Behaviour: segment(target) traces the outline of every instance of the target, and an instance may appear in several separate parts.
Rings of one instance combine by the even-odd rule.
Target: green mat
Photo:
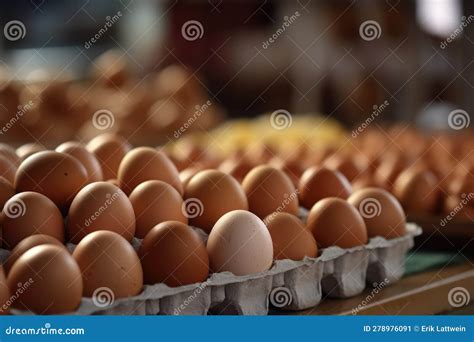
[[[418,273],[424,272],[433,269],[438,269],[444,266],[451,265],[466,263],[466,259],[458,254],[454,253],[446,252],[410,252],[407,257],[405,267],[406,267],[405,276],[412,275]]]

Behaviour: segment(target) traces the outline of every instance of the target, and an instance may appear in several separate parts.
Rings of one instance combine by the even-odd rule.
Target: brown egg
[[[70,241],[77,244],[86,235],[99,230],[107,230],[115,232],[122,236],[130,242],[135,234],[135,216],[132,205],[130,201],[123,191],[109,182],[95,182],[84,187],[77,195],[72,202],[70,207],[67,225],[67,233]]]
[[[366,244],[368,240],[367,231],[363,218],[357,210],[353,206],[343,199],[330,197],[323,199],[316,203],[309,212],[307,226],[312,232],[316,240],[320,247],[324,248],[332,246],[338,246],[342,248],[349,248]]]
[[[348,202],[358,209],[365,222],[369,239],[370,237],[381,236],[390,239],[406,235],[406,218],[402,207],[396,198],[388,192],[379,188],[365,188],[355,192],[349,197]]]
[[[5,204],[9,199],[15,195],[15,190],[12,184],[3,177],[0,177],[0,208],[3,208]]]
[[[34,247],[29,250],[19,257],[11,269],[8,275],[7,282],[11,292],[15,292],[19,284],[22,284],[23,291],[17,291],[18,296],[12,306],[18,309],[33,311],[31,312],[42,315],[49,314],[57,314],[73,312],[79,305],[81,301],[83,290],[83,284],[80,270],[75,260],[68,252],[65,248],[48,244]]]
[[[250,171],[242,182],[242,186],[248,199],[249,206],[249,210],[258,216],[263,219],[268,215],[276,211],[285,212],[296,215],[299,209],[297,192],[293,184],[287,175],[282,171],[266,165],[262,165],[256,167]]]
[[[15,180],[15,176],[17,169],[15,165],[5,157],[1,156],[0,157],[0,176],[4,178],[9,182],[13,184]]]
[[[187,168],[181,171],[179,174],[180,181],[181,181],[183,185],[183,190],[187,185],[187,184],[191,178],[199,172],[205,169],[204,168],[202,165],[197,164]]]
[[[395,181],[398,176],[403,170],[407,164],[405,158],[397,155],[388,158],[383,160],[379,165],[374,175],[376,183],[388,190],[392,190]]]
[[[273,262],[273,248],[271,236],[263,221],[259,219],[256,215],[250,212],[242,210],[236,210],[223,215],[216,223],[211,231],[208,239],[207,246],[211,268],[215,272],[223,272],[228,271],[236,275],[245,275],[257,273],[265,271],[269,269]]]
[[[33,154],[38,152],[45,151],[46,149],[43,145],[36,143],[27,143],[17,148],[16,153],[17,155],[20,159],[22,161]]]
[[[354,191],[369,187],[379,187],[372,174],[367,173],[357,178],[352,182],[352,190]]]
[[[77,246],[72,255],[81,269],[84,287],[84,296],[91,297],[101,295],[95,291],[102,287],[108,288],[113,294],[115,298],[120,298],[134,296],[141,292],[143,285],[143,271],[138,256],[130,243],[117,233],[103,230],[91,233],[83,238]]]
[[[276,157],[270,160],[269,164],[274,167],[281,170],[290,178],[296,188],[298,185],[299,179],[305,170],[305,166],[301,160],[293,158],[288,158],[284,159]]]
[[[248,206],[247,199],[239,183],[232,177],[220,171],[214,170],[205,170],[196,174],[188,183],[185,189],[184,199],[188,217],[191,225],[202,229],[209,232],[220,217],[230,211],[240,209],[247,210]]]
[[[305,256],[310,257],[317,257],[317,244],[310,230],[308,230],[300,219],[293,215],[286,213],[274,213],[266,217],[264,221],[270,233],[273,243],[274,259],[279,260],[287,259],[296,260],[302,260]]]
[[[209,272],[209,259],[204,243],[196,232],[190,227],[183,223],[174,221],[168,221],[155,226],[146,236],[139,250],[139,255],[143,267],[145,283],[147,284],[164,283],[172,287],[201,282],[207,279]]]
[[[431,171],[420,169],[413,169],[409,168],[402,172],[395,181],[393,188],[393,193],[401,203],[406,212],[411,213],[429,213],[434,211],[439,197],[438,181],[435,176]]]
[[[459,176],[451,180],[448,184],[448,189],[447,189],[450,195],[453,195],[459,197],[463,195],[467,195],[471,193],[474,193],[474,177],[473,177],[468,174],[467,174],[463,176]]]
[[[87,172],[83,165],[75,158],[63,153],[48,151],[39,152],[25,159],[20,165],[17,171],[15,179],[15,187],[17,192],[30,191],[40,192],[49,198],[63,211],[67,210],[73,198],[86,182],[87,178]]]
[[[236,157],[227,159],[222,163],[220,165],[218,169],[223,172],[232,176],[237,180],[241,182],[249,171],[254,167],[254,164],[250,162],[247,157],[243,156],[241,157]]]
[[[61,242],[56,238],[49,235],[41,234],[34,234],[36,235],[31,235],[25,238],[19,242],[11,252],[9,256],[4,265],[5,272],[8,273],[14,264],[18,259],[22,255],[27,251],[33,247],[45,244],[50,244],[65,248],[62,242]]]
[[[69,155],[75,158],[82,163],[86,170],[88,175],[87,183],[97,182],[103,180],[103,175],[101,166],[98,160],[95,155],[87,150],[85,146],[77,142],[67,142],[58,146],[56,149],[57,152],[61,152]]]
[[[52,236],[62,242],[64,241],[64,227],[63,218],[60,211],[52,201],[42,194],[34,192],[23,192],[17,194],[8,200],[3,209],[2,227],[4,244],[8,249],[12,249],[22,240],[30,235],[39,234],[44,234]]]
[[[333,170],[323,167],[311,167],[304,172],[300,180],[298,187],[300,201],[302,206],[308,209],[312,208],[315,203],[324,198],[331,197],[336,197],[344,199],[348,198],[352,191],[350,183],[344,175],[338,171]]]
[[[129,198],[134,210],[136,218],[136,236],[143,239],[151,229],[158,224],[167,221],[177,221],[188,225],[188,220],[183,205],[183,200],[180,194],[170,185],[164,182],[155,180],[151,180],[139,184],[130,194]]]
[[[130,194],[137,185],[148,180],[161,180],[171,185],[181,194],[183,194],[183,189],[177,169],[165,154],[150,147],[138,147],[127,153],[120,164],[117,178],[121,189],[123,189],[125,193]]]
[[[7,283],[3,267],[1,265],[0,268],[0,315],[8,315],[10,310],[9,311],[10,308],[11,298],[9,289]]]
[[[0,156],[5,158],[9,161],[15,166],[18,166],[20,162],[19,158],[16,153],[15,149],[8,145],[4,143],[0,143]]]
[[[474,220],[474,204],[472,204],[474,201],[474,193],[470,193],[459,196],[449,195],[444,199],[443,208],[443,213],[447,215],[445,220],[441,221],[441,226],[444,227],[449,221],[454,220],[454,221],[461,220],[467,220],[471,222]]]
[[[115,134],[106,133],[96,137],[89,142],[86,147],[89,151],[95,154],[101,166],[103,175],[103,179],[116,179],[119,166],[121,161],[127,152],[130,151],[131,147],[127,140],[120,136]]]
[[[324,166],[330,169],[339,171],[350,181],[352,181],[359,176],[361,176],[367,169],[367,165],[363,163],[361,159],[356,159],[349,156],[339,155],[333,155],[324,162]]]

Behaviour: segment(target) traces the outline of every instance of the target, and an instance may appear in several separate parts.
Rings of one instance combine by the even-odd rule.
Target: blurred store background
[[[17,0],[0,2],[0,24],[4,33],[0,37],[0,66],[3,70],[1,95],[3,111],[2,122],[8,122],[12,109],[22,105],[22,95],[11,88],[11,78],[29,83],[47,80],[51,89],[44,93],[45,86],[34,91],[42,93],[49,107],[62,108],[55,117],[24,124],[40,131],[34,136],[64,135],[76,133],[97,108],[81,109],[78,100],[101,95],[88,83],[83,89],[67,87],[71,103],[66,104],[60,95],[66,91],[64,84],[73,80],[90,81],[93,67],[109,68],[120,74],[110,85],[111,90],[125,89],[127,100],[115,103],[110,110],[129,111],[118,115],[136,117],[143,121],[156,99],[150,100],[135,85],[147,82],[158,72],[171,65],[179,66],[169,74],[183,73],[193,79],[192,94],[203,103],[208,99],[222,108],[214,118],[203,124],[206,129],[222,119],[224,111],[228,117],[253,117],[264,112],[282,108],[292,113],[318,113],[335,118],[345,126],[352,127],[362,122],[382,105],[383,111],[376,116],[379,123],[406,120],[425,127],[440,129],[447,127],[447,116],[452,110],[460,108],[473,114],[474,57],[474,2],[467,0],[425,0],[401,1],[393,0],[321,1],[309,0],[287,1],[232,1],[210,0],[174,1],[140,0],[101,1],[79,0]],[[40,126],[50,127],[44,120],[59,125],[62,117],[68,115],[78,122],[69,132],[65,124],[47,134]],[[173,121],[175,107],[162,110],[153,121]],[[19,36],[9,39],[7,32],[18,21]],[[23,133],[8,139],[28,140],[28,134]],[[120,130],[125,131],[137,123],[130,120]],[[97,59],[101,54],[108,51],[107,58]],[[186,39],[184,29],[189,29],[191,36]],[[164,77],[165,88],[170,87],[168,78]],[[137,81],[130,87],[130,78]]]

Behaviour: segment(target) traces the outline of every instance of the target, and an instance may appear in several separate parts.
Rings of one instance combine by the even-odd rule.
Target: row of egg
[[[435,135],[431,138],[423,136],[415,130],[405,126],[403,131],[393,129],[386,131],[368,129],[355,138],[347,138],[342,146],[318,146],[303,142],[286,148],[264,143],[249,145],[244,152],[238,149],[222,162],[214,160],[205,149],[187,147],[185,141],[176,150],[178,168],[183,163],[186,172],[216,164],[218,168],[240,180],[255,166],[263,162],[282,170],[290,177],[294,184],[298,185],[304,172],[313,166],[324,167],[341,172],[349,181],[355,189],[371,186],[381,187],[394,194],[409,214],[437,215],[449,213],[456,208],[457,219],[472,219],[474,215],[474,202],[470,201],[467,205],[459,206],[464,199],[474,193],[474,160],[471,152],[474,141],[470,135],[453,136]]]

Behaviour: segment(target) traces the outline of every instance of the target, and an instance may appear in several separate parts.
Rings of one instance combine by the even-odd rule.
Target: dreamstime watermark
[[[185,200],[184,200],[181,208],[182,212],[187,218],[192,219],[198,217],[202,215],[204,211],[204,206],[202,202],[197,198],[189,198]]]
[[[109,110],[105,109],[100,109],[93,114],[92,123],[94,127],[100,130],[105,130],[113,127],[115,123],[115,117],[113,113]]]
[[[373,288],[372,290],[358,306],[352,309],[352,315],[355,315],[373,300],[378,293],[390,283],[389,279],[385,278],[384,280],[379,283],[375,283],[373,284]]]
[[[114,24],[118,22],[123,15],[122,15],[121,11],[118,11],[117,13],[112,16],[108,16],[107,15],[105,24],[100,28],[94,36],[93,36],[87,41],[84,44],[85,49],[88,49],[102,38]]]
[[[466,288],[462,287],[453,287],[448,293],[448,300],[449,304],[453,307],[458,308],[468,305],[470,302],[470,294],[468,290]]]
[[[115,297],[114,293],[110,288],[106,287],[100,287],[96,289],[95,289],[93,293],[92,299],[93,303],[96,307],[103,308],[111,306],[114,302],[115,301]]]
[[[17,41],[24,38],[26,35],[26,28],[22,21],[17,20],[13,20],[8,22],[7,22],[4,27],[4,35],[7,40],[13,41]]]
[[[293,297],[290,290],[287,288],[283,286],[284,287],[277,287],[273,289],[272,290],[269,295],[269,300],[271,304],[272,305],[277,308],[282,308],[287,306],[291,304],[293,300]]]
[[[174,312],[172,313],[175,315],[179,315],[194,301],[205,288],[209,285],[208,281],[205,281],[198,286],[184,301],[183,303],[178,306],[180,307],[175,308]]]
[[[295,11],[295,13],[290,16],[287,16],[283,17],[284,21],[280,27],[265,41],[262,44],[262,49],[266,49],[278,39],[286,30],[288,28],[300,17],[300,15],[299,11]]]
[[[373,106],[373,110],[370,115],[370,116],[367,117],[365,121],[360,124],[357,128],[352,131],[352,137],[355,138],[365,130],[390,104],[389,101],[385,100],[382,104]]]
[[[194,20],[189,20],[182,25],[181,29],[181,33],[184,39],[188,41],[194,41],[202,38],[204,33],[204,28],[200,21]]]
[[[359,211],[362,217],[369,219],[373,218],[380,215],[382,210],[382,208],[381,204],[377,199],[373,198],[364,198],[359,205]]]
[[[461,23],[445,40],[440,43],[440,49],[444,49],[451,43],[460,35],[463,33],[464,29],[465,28],[474,21],[474,15],[468,15],[470,16],[466,18],[465,16],[461,17]]]
[[[457,130],[461,130],[469,127],[470,123],[470,117],[468,113],[464,110],[460,109],[456,109],[456,110],[451,111],[448,116],[448,124],[451,129]]]
[[[118,198],[119,198],[119,193],[117,192],[112,193],[114,194],[106,194],[106,199],[102,205],[88,218],[84,221],[84,226],[89,227],[101,214],[105,212],[110,205]]]
[[[5,334],[8,335],[67,335],[85,335],[85,328],[53,328],[50,323],[45,323],[43,327],[35,328],[17,328],[10,326],[5,329]]]
[[[173,136],[177,139],[189,129],[195,122],[197,120],[207,111],[212,104],[211,100],[207,100],[204,104],[195,106],[195,111],[191,117],[179,128],[175,130]]]
[[[366,41],[372,41],[381,37],[382,31],[380,24],[377,21],[373,20],[366,20],[360,25],[359,29],[359,33],[362,39]]]
[[[467,194],[463,193],[461,196],[461,200],[458,205],[449,212],[447,216],[440,221],[440,225],[443,227],[457,215],[464,207],[468,205],[469,202],[473,199],[474,199],[474,193],[471,193]]]
[[[288,128],[292,125],[292,115],[286,110],[282,109],[278,109],[271,114],[270,119],[270,123],[273,128],[278,130],[282,130]]]
[[[26,205],[24,201],[20,198],[13,198],[15,199],[11,199],[5,203],[3,210],[4,215],[10,219],[14,219],[25,215],[26,211]]]
[[[287,206],[298,197],[299,191],[298,189],[294,189],[296,190],[288,195],[289,194],[284,194],[284,199],[281,205],[277,207],[275,211],[264,219],[264,222],[267,226],[275,217],[275,216],[284,211]]]
[[[0,135],[3,135],[7,133],[9,129],[13,127],[26,113],[32,109],[34,105],[33,101],[30,100],[30,101],[23,105],[18,106],[17,109],[18,109],[14,116],[10,118],[10,119],[0,130]]]
[[[17,284],[17,288],[14,294],[11,295],[8,300],[4,302],[2,306],[0,308],[0,312],[7,312],[9,309],[13,304],[19,297],[22,294],[34,283],[34,279],[30,278],[24,283],[19,283]]]

